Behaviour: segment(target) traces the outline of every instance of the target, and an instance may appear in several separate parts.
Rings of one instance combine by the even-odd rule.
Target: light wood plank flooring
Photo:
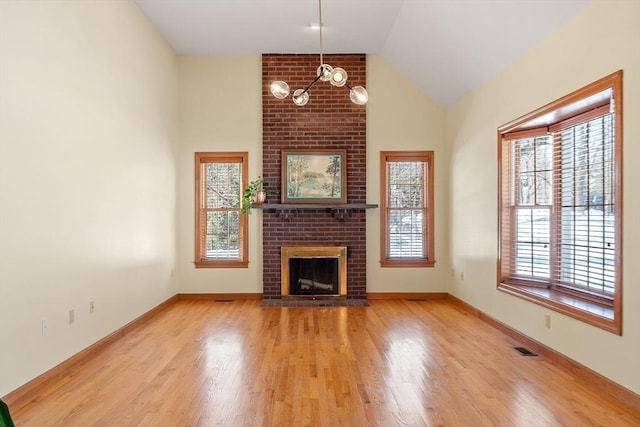
[[[274,308],[260,307],[260,301],[180,301],[132,332],[36,397],[34,402],[12,414],[19,427],[66,426],[472,426],[640,426],[640,415],[541,357],[523,357],[513,349],[516,342],[447,301],[372,300],[369,307]]]

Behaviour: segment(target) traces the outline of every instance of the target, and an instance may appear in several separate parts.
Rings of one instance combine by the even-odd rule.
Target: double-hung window
[[[247,253],[248,244],[247,235],[247,215],[240,212],[243,187],[247,181],[247,152],[226,152],[210,153],[195,153],[195,180],[196,184],[195,207],[195,267],[244,267],[248,266]]]
[[[621,165],[622,71],[600,80],[499,129],[500,161],[499,222],[500,230],[499,289],[506,291],[615,333],[621,334],[621,238],[622,223],[621,208],[622,196]]]
[[[435,264],[433,226],[434,217],[433,206],[433,151],[382,151],[380,155],[381,185],[381,258],[381,267],[429,267]]]

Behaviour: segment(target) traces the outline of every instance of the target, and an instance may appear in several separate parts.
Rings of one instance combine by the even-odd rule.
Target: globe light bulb
[[[368,101],[368,93],[364,87],[360,86],[356,86],[350,89],[350,98],[352,102],[358,105],[365,105]]]
[[[293,96],[292,98],[294,103],[299,106],[303,106],[307,104],[309,100],[309,97],[308,92],[303,92],[303,89],[298,89],[294,91]]]
[[[321,64],[317,69],[317,76],[319,76],[320,80],[323,81],[328,81],[330,78],[331,74],[333,70],[333,67],[328,64]]]
[[[283,81],[273,81],[270,86],[270,90],[273,96],[279,99],[283,99],[287,97],[288,96],[290,91],[287,83]]]
[[[330,82],[333,86],[340,87],[345,85],[347,80],[348,76],[347,72],[342,68],[336,67],[331,71],[330,78]]]

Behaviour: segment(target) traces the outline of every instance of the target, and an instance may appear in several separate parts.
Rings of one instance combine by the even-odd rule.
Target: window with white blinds
[[[511,262],[507,267],[514,277],[531,279],[548,280],[550,273],[550,256],[551,236],[550,232],[552,189],[552,168],[551,137],[545,135],[511,140],[507,144],[510,172],[506,182],[511,202],[511,211],[502,218],[507,224],[513,222],[513,233],[504,233],[503,238],[508,246],[512,246],[513,255],[508,258]]]
[[[243,185],[246,181],[247,173],[246,169],[247,159],[247,153],[196,153],[196,234],[195,263],[196,267],[242,267],[247,266],[247,237],[246,228],[247,224],[246,215],[240,212]]]
[[[621,193],[621,98],[622,73],[618,72],[499,129],[500,159],[500,229],[499,288],[617,333],[621,333]]]
[[[411,152],[381,152],[381,196],[383,217],[381,222],[382,266],[386,267],[397,266],[434,266],[433,219],[433,151]]]
[[[555,198],[555,211],[559,213],[556,226],[558,254],[553,267],[554,275],[553,280],[560,286],[573,286],[579,289],[610,297],[615,293],[616,228],[616,205],[614,172],[614,134],[612,114],[607,111],[604,115],[567,128],[561,129],[554,133],[554,142],[559,148],[554,160],[554,168],[559,171],[555,185],[558,189],[558,194]]]

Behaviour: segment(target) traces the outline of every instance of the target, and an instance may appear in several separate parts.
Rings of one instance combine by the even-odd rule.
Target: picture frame
[[[281,179],[282,184],[281,203],[334,204],[343,204],[347,203],[346,162],[346,150],[318,149],[300,149],[298,150],[282,150],[282,164]]]

